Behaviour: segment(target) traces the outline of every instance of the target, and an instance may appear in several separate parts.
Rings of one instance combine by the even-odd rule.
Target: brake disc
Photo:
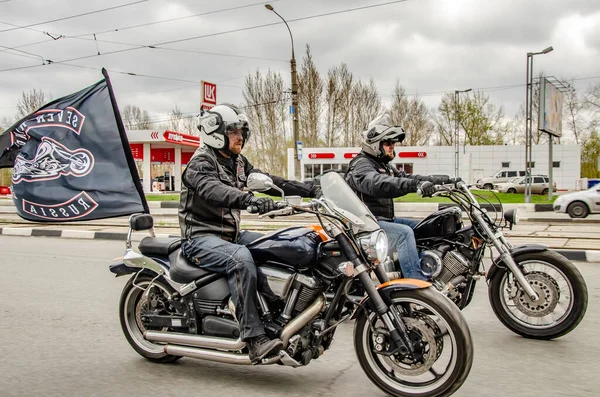
[[[526,279],[538,295],[538,299],[532,300],[519,286],[519,292],[513,301],[518,310],[530,317],[543,317],[554,311],[560,299],[560,288],[555,280],[548,274],[541,272],[531,272],[524,275]]]
[[[417,376],[427,372],[434,364],[443,349],[443,344],[439,347],[435,337],[436,334],[435,329],[440,330],[436,323],[427,316],[419,313],[414,313],[415,317],[408,318],[404,317],[403,319],[406,325],[411,341],[418,341],[418,343],[413,343],[413,349],[418,350],[420,348],[423,360],[417,362],[407,357],[402,358],[398,358],[394,356],[385,358],[389,365],[393,365],[396,372],[410,376]]]

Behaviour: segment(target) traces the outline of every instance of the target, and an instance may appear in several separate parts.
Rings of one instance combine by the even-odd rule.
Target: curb
[[[27,237],[50,237],[76,239],[96,239],[100,240],[125,241],[128,233],[79,230],[63,230],[36,228],[19,228],[5,227],[0,229],[0,235]],[[563,250],[557,249],[552,250],[564,256],[570,260],[586,262],[600,262],[600,250]],[[132,235],[132,241],[138,242],[149,234],[145,232],[134,232]],[[156,233],[156,237],[161,238],[179,238],[179,235],[173,235]]]
[[[600,250],[554,250],[558,253],[564,256],[568,259],[571,260],[589,262],[600,262]]]

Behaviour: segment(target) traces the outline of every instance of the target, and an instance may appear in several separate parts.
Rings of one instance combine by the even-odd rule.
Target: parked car
[[[505,193],[524,193],[526,186],[526,177],[518,177],[516,178],[511,178],[508,182],[504,183],[495,184],[493,188],[498,191]],[[531,194],[539,194],[543,195],[548,194],[549,185],[549,181],[547,176],[542,175],[534,175],[533,180],[531,184]],[[556,184],[554,181],[553,186],[553,192],[557,191]]]
[[[491,177],[480,179],[476,181],[476,187],[491,190],[495,184],[506,182],[511,178],[518,177],[523,177],[527,174],[526,171],[510,170],[503,170],[499,171]]]
[[[584,218],[593,213],[600,213],[600,183],[586,190],[577,192],[568,193],[558,196],[554,202],[554,211],[561,213],[568,213],[571,218]]]

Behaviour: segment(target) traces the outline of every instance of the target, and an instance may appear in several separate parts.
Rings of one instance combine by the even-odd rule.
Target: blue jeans
[[[395,249],[397,253],[401,271],[404,278],[411,278],[423,280],[427,279],[421,271],[419,255],[417,250],[415,238],[413,230],[419,221],[402,218],[395,218],[394,222],[382,221],[377,221],[381,228],[386,232],[390,249]]]
[[[257,308],[257,269],[251,254],[246,245],[263,235],[259,233],[246,231],[242,231],[236,243],[231,243],[213,235],[208,235],[186,240],[182,244],[182,250],[184,255],[192,264],[212,272],[227,275],[232,300],[235,305],[236,316],[240,325],[240,338],[246,340],[266,333]]]

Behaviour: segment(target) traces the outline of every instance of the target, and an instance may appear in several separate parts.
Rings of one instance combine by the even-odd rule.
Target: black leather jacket
[[[346,174],[346,181],[349,185],[367,206],[372,213],[380,220],[392,221],[394,218],[394,207],[393,198],[405,195],[412,192],[416,192],[418,183],[425,178],[419,175],[413,175],[407,176],[389,164],[389,161],[385,161],[374,157],[361,151],[349,164],[348,172]]]
[[[182,175],[182,189],[179,208],[179,221],[182,238],[187,239],[205,235],[215,235],[225,240],[233,242],[237,241],[240,229],[240,215],[241,209],[245,209],[249,201],[253,197],[252,193],[242,190],[246,185],[247,176],[252,173],[261,171],[253,167],[242,154],[227,159],[210,147],[203,146],[196,151]],[[285,195],[298,195],[304,197],[313,197],[316,192],[316,188],[313,184],[294,181],[289,181],[277,176],[271,176],[275,185],[283,189]],[[267,194],[276,196],[281,195],[275,190],[271,189]]]

